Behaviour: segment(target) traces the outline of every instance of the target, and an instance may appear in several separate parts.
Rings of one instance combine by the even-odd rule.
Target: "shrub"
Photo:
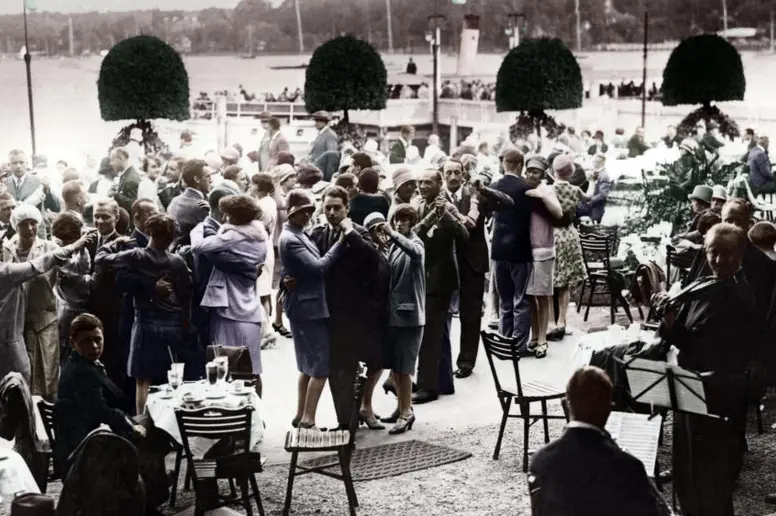
[[[381,110],[385,108],[388,94],[386,68],[379,54],[369,43],[349,35],[335,38],[318,47],[312,57],[306,70],[305,91],[305,107],[310,113],[322,110],[331,111],[344,111],[343,122],[349,124],[348,110]]]
[[[160,39],[150,36],[137,36],[122,41],[115,45],[103,60],[98,81],[98,94],[102,119],[107,121],[118,120],[144,120],[161,119],[184,120],[190,118],[188,74],[180,57],[176,51]]]
[[[503,60],[497,75],[496,94],[496,105],[499,112],[507,111],[532,112],[581,108],[583,95],[583,86],[581,72],[576,59],[569,49],[558,39],[541,38],[523,41],[519,46],[511,50]]]
[[[142,144],[146,154],[157,154],[169,148],[161,139],[153,127],[150,121],[142,120],[126,126],[122,128],[112,142],[108,152],[112,151],[113,149],[126,146],[130,140],[130,133],[132,129],[137,128],[141,129],[143,133],[143,139]]]
[[[738,138],[741,134],[738,124],[732,119],[720,111],[718,107],[705,105],[692,112],[684,118],[678,127],[679,134],[692,134],[699,121],[703,120],[708,123],[710,121],[716,121],[719,125],[721,134],[732,139]]]
[[[702,104],[708,107],[712,101],[723,101],[744,100],[746,82],[740,55],[735,47],[722,37],[711,34],[688,37],[680,43],[672,52],[663,73],[663,104],[669,106],[687,104]]]

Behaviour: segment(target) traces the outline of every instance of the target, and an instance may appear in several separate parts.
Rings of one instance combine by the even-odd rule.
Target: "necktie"
[[[327,247],[327,251],[332,248],[337,241],[340,235],[339,234],[339,229],[335,228],[329,228],[328,237]]]

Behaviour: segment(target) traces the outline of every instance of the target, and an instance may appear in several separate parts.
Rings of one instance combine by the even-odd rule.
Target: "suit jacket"
[[[389,159],[390,164],[404,164],[406,157],[406,152],[407,148],[405,145],[404,141],[400,139],[393,144],[390,150]]]
[[[474,227],[469,229],[469,236],[467,240],[456,246],[456,252],[459,264],[465,261],[478,273],[485,274],[489,269],[488,247],[485,226],[485,221],[493,211],[501,211],[512,206],[514,202],[508,195],[492,189],[483,187],[480,193],[477,203],[477,216],[474,221]],[[478,196],[467,186],[462,186],[459,199],[454,205],[463,216],[470,216],[473,196]]]
[[[282,133],[278,132],[270,141],[269,152],[269,162],[267,168],[265,169],[260,168],[260,170],[268,170],[275,166],[277,163],[278,156],[280,152],[288,152],[290,147],[287,138]]]
[[[130,214],[130,224],[132,224],[132,205],[137,199],[140,180],[140,176],[134,167],[130,167],[120,175],[117,191],[115,197],[116,202]]]
[[[612,183],[606,171],[601,171],[598,178],[595,183],[593,197],[586,203],[589,207],[589,216],[594,221],[600,222],[603,217],[609,193],[612,187]]]
[[[456,214],[451,214],[448,210],[441,216],[437,215],[432,206],[424,200],[420,200],[418,207],[420,222],[415,226],[414,230],[425,246],[426,291],[428,295],[445,297],[450,295],[460,287],[459,272],[455,255],[455,245],[464,245],[469,236],[469,232]],[[449,199],[446,192],[441,192]]]
[[[536,453],[529,468],[530,473],[535,476],[541,489],[537,496],[540,507],[535,507],[536,513],[545,516],[658,516],[671,514],[650,481],[640,461],[620,448],[605,431],[591,428],[571,428],[566,429],[561,438],[547,445]]]
[[[750,182],[752,186],[758,188],[774,180],[773,176],[772,167],[769,157],[766,151],[759,147],[755,147],[750,152],[748,158],[748,163],[750,178]]]
[[[13,196],[16,201],[34,206],[39,209],[45,219],[45,210],[49,210],[55,212],[59,212],[62,207],[58,198],[52,194],[52,189],[45,191],[41,182],[40,178],[29,172],[23,177],[23,180],[19,187],[16,186],[15,177],[10,176],[5,179],[4,183],[9,193]],[[46,239],[46,224],[39,224],[38,237]]]
[[[509,196],[513,201],[512,207],[496,213],[491,246],[491,258],[496,261],[503,261],[519,263],[533,263],[533,257],[530,239],[530,221],[534,203],[533,199],[525,195],[530,188],[526,182],[520,177],[505,174],[492,188]]]
[[[339,138],[331,127],[329,125],[320,131],[313,143],[311,151],[308,158],[310,162],[315,163],[324,152],[331,151],[337,151],[339,146]]]
[[[209,215],[209,208],[205,208],[199,204],[206,199],[204,195],[196,189],[190,188],[186,188],[181,195],[173,199],[168,208],[168,214],[175,220],[177,233],[177,237],[174,246],[177,247],[190,244],[190,234],[193,229]]]
[[[120,342],[120,319],[122,315],[123,296],[119,295],[121,291],[117,277],[117,270],[95,265],[95,259],[97,254],[99,241],[86,248],[90,255],[92,266],[92,292],[89,303],[89,311],[98,317],[104,324],[104,338],[105,346],[103,352],[102,361],[113,373],[113,368],[118,366]],[[103,245],[117,239],[119,233],[115,232],[111,235],[100,238]]]
[[[327,303],[332,320],[343,321],[350,325],[365,323],[373,317],[375,309],[373,288],[378,266],[379,254],[369,232],[361,226],[355,223],[353,231],[346,236],[340,257],[325,273]],[[309,237],[316,245],[320,254],[325,256],[339,239],[340,230],[332,230],[329,225],[322,225],[313,228]],[[383,298],[383,307],[388,293]]]
[[[173,199],[180,195],[182,192],[183,188],[180,181],[167,185],[159,191],[158,195],[161,203],[165,210],[167,210]]]
[[[69,356],[62,370],[54,411],[55,415],[56,454],[61,464],[69,468],[68,458],[88,434],[104,423],[110,426],[113,432],[127,438],[132,437],[132,427],[126,419],[127,415],[118,408],[125,401],[121,391],[108,377],[102,365],[87,359],[74,351]]]
[[[290,320],[316,320],[329,318],[329,309],[327,303],[325,273],[338,258],[343,249],[341,244],[335,243],[325,255],[321,256],[317,246],[301,229],[286,222],[278,242],[279,254],[283,269],[282,275],[294,277],[297,281],[296,285],[293,289],[284,291],[283,303],[286,314]]]

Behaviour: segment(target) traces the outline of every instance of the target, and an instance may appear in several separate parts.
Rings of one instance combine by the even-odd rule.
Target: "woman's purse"
[[[217,356],[224,356],[228,357],[229,371],[233,379],[250,380],[254,379],[252,361],[247,347],[225,346],[213,344],[207,347],[207,357],[208,361],[212,361]]]

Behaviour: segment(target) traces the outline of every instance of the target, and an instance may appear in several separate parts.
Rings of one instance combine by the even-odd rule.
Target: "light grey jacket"
[[[388,254],[388,260],[391,270],[389,310],[389,326],[402,327],[416,327],[425,325],[425,299],[426,295],[425,272],[425,249],[422,240],[413,233],[406,237],[393,230],[390,234],[392,241]]]

